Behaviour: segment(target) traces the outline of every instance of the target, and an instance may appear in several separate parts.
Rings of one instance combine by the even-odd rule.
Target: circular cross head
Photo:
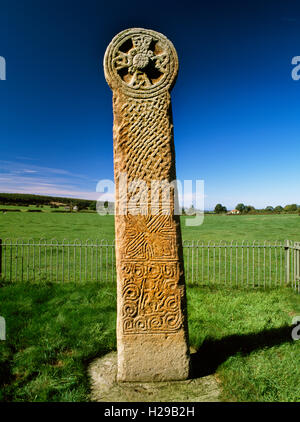
[[[137,28],[133,28],[122,31],[115,36],[107,48],[104,58],[104,69],[106,81],[113,90],[120,90],[127,95],[137,98],[144,98],[156,96],[164,91],[170,91],[175,82],[178,70],[178,59],[176,51],[172,43],[164,35],[152,30]]]

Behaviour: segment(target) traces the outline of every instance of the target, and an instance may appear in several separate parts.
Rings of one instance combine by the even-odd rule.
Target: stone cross
[[[104,59],[104,69],[106,80],[113,92],[114,134],[114,171],[116,192],[115,215],[117,286],[117,319],[118,381],[151,381],[182,380],[188,378],[190,361],[188,339],[185,286],[179,213],[175,212],[178,205],[176,186],[172,182],[176,180],[174,146],[170,91],[175,82],[178,70],[178,58],[173,44],[163,35],[152,30],[133,28],[121,32],[113,38],[106,51]],[[166,186],[170,194],[166,194]]]

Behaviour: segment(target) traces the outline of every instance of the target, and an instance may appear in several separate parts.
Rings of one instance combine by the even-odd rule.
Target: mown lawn
[[[0,397],[2,401],[89,401],[88,363],[94,358],[116,349],[116,305],[115,288],[113,284],[85,283],[52,284],[36,285],[3,283],[0,289],[0,315],[5,317],[7,325],[7,340],[0,342]],[[203,288],[187,286],[190,344],[198,351],[193,356],[193,375],[198,376],[216,373],[222,385],[222,396],[224,401],[299,401],[300,397],[300,342],[291,340],[291,324],[293,315],[300,315],[299,296],[288,289],[284,289],[261,292],[232,289]]]
[[[90,359],[96,356],[100,356],[116,347],[115,330],[116,307],[115,290],[113,286],[100,286],[95,283],[80,285],[70,284],[64,285],[54,284],[29,286],[25,284],[12,285],[6,285],[0,289],[0,315],[5,316],[7,329],[6,341],[0,341],[0,396],[2,401],[88,401],[88,392],[89,386],[86,374],[86,367]]]
[[[0,315],[6,317],[7,329],[7,340],[0,342],[0,401],[89,401],[89,381],[87,377],[87,365],[94,358],[116,349],[116,301],[114,284],[90,282],[74,283],[53,283],[32,284],[19,282],[15,283],[3,282],[0,288]],[[193,355],[194,375],[199,376],[216,373],[221,382],[224,401],[300,401],[300,341],[291,341],[291,327],[292,317],[300,314],[300,297],[290,289],[256,291],[187,285],[190,341],[197,353]],[[47,212],[35,213],[0,213],[0,238],[67,239],[73,240],[100,239],[114,240],[114,216],[101,217],[97,214],[72,213],[60,214]],[[245,216],[214,216],[205,216],[204,223],[198,227],[188,227],[184,224],[186,217],[181,217],[183,240],[219,241],[224,240],[300,240],[300,217],[295,215]]]
[[[8,213],[0,213],[0,238],[32,238],[36,240],[43,238],[49,239],[54,238],[60,240],[67,239],[71,240],[102,239],[112,240],[114,236],[114,216],[100,216],[96,213],[53,213],[49,212],[37,213],[22,212],[18,213]],[[190,217],[181,216],[181,222],[182,236],[183,240],[219,241],[243,240],[251,241],[256,240],[282,241],[286,239],[300,241],[300,217],[296,215],[281,214],[283,215],[253,215],[231,216],[205,215],[203,224],[199,226],[185,226],[185,220]]]
[[[240,240],[252,241],[254,240],[283,241],[287,239],[297,241],[300,239],[300,216],[296,215],[280,214],[278,215],[243,215],[239,216],[215,215],[205,215],[203,224],[198,227],[188,227],[183,223],[186,217],[182,217],[182,236],[184,240],[218,241],[222,240],[227,241],[235,240],[242,241]]]
[[[82,240],[93,239],[101,239],[114,240],[114,216],[100,216],[96,213],[43,213],[26,213],[28,212],[12,213],[5,213],[7,214],[0,213],[0,231],[2,239],[9,238],[18,238],[39,240],[40,238],[50,239],[54,238],[58,240],[66,239],[71,240],[77,239]]]

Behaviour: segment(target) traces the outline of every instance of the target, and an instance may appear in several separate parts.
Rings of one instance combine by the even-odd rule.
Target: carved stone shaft
[[[184,273],[179,215],[173,214],[177,204],[176,191],[170,183],[176,179],[172,116],[169,92],[175,82],[178,70],[178,60],[174,46],[164,35],[151,30],[133,28],[119,33],[108,46],[104,59],[105,77],[113,92],[114,130],[114,166],[116,193],[115,229],[116,241],[117,293],[118,297],[117,314],[118,381],[154,381],[187,379],[189,373],[189,354]],[[163,195],[163,184],[169,182],[171,197]]]

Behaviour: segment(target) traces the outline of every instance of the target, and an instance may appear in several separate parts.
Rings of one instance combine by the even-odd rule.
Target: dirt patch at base
[[[181,381],[153,382],[117,382],[117,352],[112,352],[102,357],[97,359],[91,363],[88,370],[91,381],[91,400],[98,402],[219,402],[221,390],[220,385],[215,375],[211,375],[200,378]]]

